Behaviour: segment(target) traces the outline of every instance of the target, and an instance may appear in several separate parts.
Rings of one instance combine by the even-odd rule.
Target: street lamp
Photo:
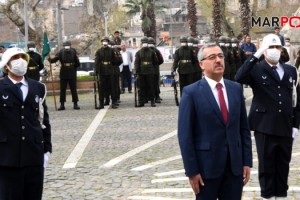
[[[105,22],[105,36],[108,36],[108,29],[107,31],[108,27],[107,28],[108,24],[108,11],[104,11],[103,13]]]

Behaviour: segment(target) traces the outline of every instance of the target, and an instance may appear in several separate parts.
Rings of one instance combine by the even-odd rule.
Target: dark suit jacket
[[[224,171],[229,156],[232,172],[236,175],[241,175],[243,171],[243,166],[247,166],[252,167],[252,152],[250,132],[248,127],[246,111],[243,93],[240,85],[234,82],[228,80],[224,80],[228,98],[229,106],[228,124],[226,126],[223,120],[220,109],[207,82],[204,78],[184,88],[179,108],[178,133],[179,143],[184,164],[185,172],[189,177],[200,173],[202,177],[208,179],[220,177]]]
[[[293,80],[297,83],[297,73],[295,67],[285,64],[281,64],[284,70],[284,75],[281,81],[277,80],[269,64],[264,60],[258,64],[258,58],[251,56],[242,66],[238,71],[235,78],[238,82],[245,84],[250,85],[253,91],[253,98],[251,108],[249,114],[249,121],[250,129],[256,131],[267,134],[281,136],[292,137],[292,127],[299,128],[300,120],[300,109],[299,104],[300,97],[299,86],[297,87],[298,101],[296,108],[292,108],[292,96]]]
[[[28,94],[24,102],[22,102],[18,94],[17,88],[7,76],[2,80],[0,80],[0,166],[13,167],[38,166],[42,166],[44,161],[44,152],[52,152],[51,137],[51,133],[46,103],[43,103],[44,111],[44,119],[43,123],[47,127],[43,130],[38,119],[39,113],[39,107],[38,98],[43,98],[45,93],[45,86],[40,82],[27,78],[28,86]]]

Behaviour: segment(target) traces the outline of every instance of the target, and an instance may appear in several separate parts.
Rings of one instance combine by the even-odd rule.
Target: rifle
[[[176,106],[179,106],[178,94],[177,89],[177,85],[175,77],[174,73],[173,75],[172,73],[173,77],[173,83],[172,83],[174,90],[174,94]]]
[[[95,71],[94,73],[94,77],[93,75],[94,80],[94,84],[93,82],[94,88],[94,99],[95,109],[96,109],[100,108],[98,106],[97,100],[98,102],[97,98],[97,94],[99,89],[99,84],[98,75]]]
[[[134,74],[134,93],[135,107],[138,107],[138,94],[137,87],[138,89],[137,83],[137,79],[138,79],[136,74]]]

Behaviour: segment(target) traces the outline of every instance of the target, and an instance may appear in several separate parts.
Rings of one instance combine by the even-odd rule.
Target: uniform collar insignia
[[[262,76],[262,79],[267,79],[267,76]]]
[[[7,98],[8,100],[8,95],[4,96],[3,94],[2,97],[2,98],[6,100]]]

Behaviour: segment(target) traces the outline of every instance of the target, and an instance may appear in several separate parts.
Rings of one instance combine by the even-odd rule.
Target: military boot
[[[77,103],[78,102],[74,102],[73,109],[77,110],[81,109],[80,108]]]
[[[154,100],[151,100],[151,107],[156,107],[155,102]]]
[[[60,111],[65,110],[65,107],[63,102],[61,102],[60,107],[56,110]]]

